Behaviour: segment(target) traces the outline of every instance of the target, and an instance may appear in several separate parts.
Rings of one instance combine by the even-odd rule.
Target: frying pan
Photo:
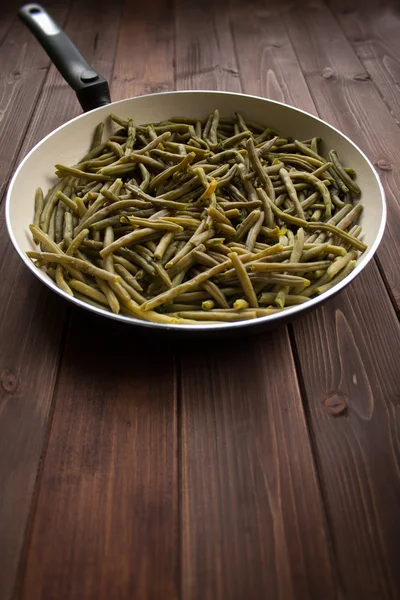
[[[34,147],[19,166],[10,184],[6,201],[6,222],[12,242],[21,259],[32,272],[37,277],[51,289],[71,302],[88,310],[113,319],[142,327],[166,330],[196,330],[206,332],[229,329],[241,332],[275,326],[316,307],[350,283],[365,267],[373,256],[382,238],[386,219],[386,205],[384,191],[373,165],[360,149],[346,136],[325,122],[303,111],[279,102],[237,93],[206,91],[170,92],[131,98],[111,103],[107,81],[89,65],[71,41],[40,5],[28,4],[20,9],[19,16],[37,38],[69,85],[73,88],[84,111],[88,111],[55,130]],[[165,120],[174,115],[203,118],[217,107],[224,116],[241,112],[247,119],[270,124],[281,133],[300,139],[306,139],[317,136],[323,140],[322,154],[335,147],[345,164],[355,169],[362,192],[362,201],[365,207],[360,220],[363,230],[363,240],[368,246],[351,274],[333,288],[306,303],[266,317],[230,323],[191,325],[170,325],[142,321],[96,308],[66,294],[42,271],[34,265],[25,253],[34,248],[29,229],[33,216],[33,201],[35,189],[39,186],[46,190],[55,183],[54,163],[75,164],[87,153],[95,126],[112,112],[123,118],[133,117],[138,124]],[[105,135],[111,135],[111,130],[106,127]]]

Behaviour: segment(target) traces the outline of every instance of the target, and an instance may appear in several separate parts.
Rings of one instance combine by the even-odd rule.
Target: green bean
[[[123,155],[124,157],[124,151],[119,143],[110,140],[107,142],[107,146],[111,149],[113,153],[117,158],[117,159],[122,158]],[[102,165],[100,166],[104,166],[106,165]]]
[[[195,310],[195,311],[199,310],[199,304],[186,304],[172,303],[163,307],[166,314],[167,313],[175,313],[175,314],[180,311],[191,311]],[[210,300],[207,301],[210,302]]]
[[[77,290],[79,292],[83,295],[88,297],[94,300],[100,304],[108,305],[107,299],[104,293],[95,289],[89,285],[78,280],[73,279],[69,281],[69,285],[73,290]]]
[[[348,228],[352,223],[354,220],[358,218],[363,209],[364,208],[362,204],[358,204],[350,210],[347,215],[346,215],[338,222],[337,227],[344,230]]]
[[[337,195],[337,194],[332,193],[331,195],[332,201],[335,206],[339,208],[342,208],[345,204]]]
[[[136,128],[133,119],[128,119],[127,128],[128,136],[125,145],[125,155],[127,155],[131,153],[135,144],[136,138]]]
[[[73,227],[72,214],[68,212],[66,212],[64,216],[63,238],[64,238],[65,245],[68,247],[68,245],[72,242],[73,234]]]
[[[253,308],[258,308],[258,300],[251,282],[245,267],[238,256],[237,252],[233,252],[228,255],[231,260],[239,281],[242,287],[244,293],[249,302],[250,306]]]
[[[130,216],[126,217],[121,217],[121,222],[126,223],[130,223],[135,226],[148,227],[158,230],[163,230],[175,232],[183,231],[185,229],[183,227],[177,224],[167,221],[161,220],[163,219],[155,220],[145,219],[134,216]]]
[[[223,149],[226,149],[232,146],[236,145],[240,142],[251,137],[251,133],[249,130],[245,130],[232,136],[224,140],[222,144]]]
[[[348,243],[353,247],[363,252],[367,249],[367,245],[362,242],[361,241],[335,226],[329,223],[308,223],[306,227],[312,231],[320,230],[324,231],[328,231],[333,234],[342,239]]]
[[[243,118],[240,113],[236,112],[235,114],[236,118],[236,121],[240,131],[249,131],[244,119]],[[263,131],[263,129],[260,130]]]
[[[252,319],[257,317],[257,313],[255,311],[251,311],[225,312],[225,313],[220,310],[214,309],[216,310],[204,311],[181,311],[175,314],[176,316],[181,318],[190,319],[197,321],[229,322],[241,320]]]
[[[175,173],[185,169],[192,162],[195,157],[195,153],[191,152],[184,157],[178,164],[168,168],[159,174],[150,182],[149,187],[150,190],[156,188],[159,184],[167,179]]]
[[[185,318],[197,314],[213,314],[206,323],[224,322],[228,319],[262,317],[303,302],[319,293],[337,279],[367,246],[360,241],[361,227],[356,224],[363,205],[353,206],[350,193],[342,199],[337,195],[348,190],[346,183],[355,172],[339,164],[336,155],[326,160],[319,154],[317,137],[300,142],[276,135],[271,129],[244,120],[239,113],[235,119],[221,118],[217,109],[206,119],[167,120],[156,124],[135,125],[133,121],[111,116],[123,128],[103,143],[99,137],[96,146],[74,167],[56,165],[57,174],[63,178],[44,197],[38,190],[32,234],[40,242],[43,252],[27,254],[39,267],[43,267],[65,293],[113,312],[159,323],[180,324],[202,323],[201,318]],[[95,288],[84,276],[84,272],[96,278]],[[262,303],[278,307],[258,308],[257,295]],[[70,288],[70,281],[79,280],[78,289]],[[242,297],[244,288],[251,297],[251,303]],[[166,315],[152,310],[162,305]]]
[[[175,287],[145,302],[140,308],[144,311],[148,311],[174,299],[177,296],[185,292],[191,291],[199,286],[206,281],[232,265],[231,260],[228,260],[223,263],[214,267]]]
[[[120,311],[120,305],[118,299],[113,291],[107,282],[99,278],[95,278],[97,284],[107,301],[107,302],[113,313],[118,314]]]
[[[50,223],[50,219],[57,203],[58,203],[57,192],[65,188],[66,180],[63,179],[54,186],[49,192],[44,200],[44,207],[40,214],[39,223],[41,229],[47,234],[49,227]]]
[[[305,237],[303,228],[299,228],[296,235],[291,252],[289,259],[289,263],[297,263],[301,262],[303,252]],[[284,308],[286,301],[287,296],[290,290],[290,287],[286,285],[281,287],[278,292],[275,299],[275,303],[279,308]]]
[[[246,248],[250,251],[252,251],[256,242],[258,236],[260,232],[265,216],[264,212],[261,211],[260,215],[258,219],[249,230],[248,232],[246,244]]]
[[[115,270],[130,287],[128,291],[133,299],[137,302],[143,303],[145,299],[140,292],[144,291],[143,289],[135,278],[128,269],[127,269],[121,264],[117,262],[114,266]]]
[[[328,190],[325,184],[319,179],[311,174],[303,172],[295,171],[291,171],[289,174],[291,179],[302,179],[311,184],[315,186],[318,191],[320,192],[325,204],[325,217],[328,219],[331,215],[332,203],[330,195]]]
[[[275,199],[275,191],[271,180],[269,176],[264,169],[261,163],[260,158],[255,149],[254,142],[252,138],[247,141],[246,147],[248,151],[250,161],[254,170],[257,174],[260,180],[261,184],[265,186],[267,192],[272,201],[276,200]]]
[[[346,255],[339,257],[328,267],[327,272],[329,279],[333,279],[338,273],[342,269],[351,261],[357,259],[357,253],[353,251],[349,251]]]
[[[287,306],[298,305],[308,301],[310,299],[306,296],[286,294],[285,299],[285,305]],[[274,304],[276,300],[277,294],[273,292],[264,292],[260,297],[259,302],[262,304]]]
[[[55,231],[54,238],[56,243],[61,243],[63,239],[63,235],[64,215],[66,210],[66,206],[61,202],[59,202],[55,210]]]
[[[40,220],[44,206],[44,199],[43,192],[41,188],[37,188],[35,192],[35,208],[33,224],[37,227],[41,226],[40,225]],[[34,239],[35,243],[38,243],[35,238]]]
[[[119,281],[119,277],[112,274],[102,269],[96,267],[92,264],[84,260],[62,254],[30,251],[26,254],[31,258],[38,259],[46,263],[55,263],[75,268],[77,271],[81,271],[90,275],[99,277],[108,281],[115,282]]]
[[[115,265],[115,269],[117,270],[117,265],[121,265],[122,266],[128,271],[132,274],[135,275],[139,272],[139,268],[129,260],[118,254],[114,254],[113,256]],[[141,284],[136,284],[138,285],[137,290],[139,291],[143,291],[143,288],[139,285]]]
[[[78,214],[79,214],[78,208],[76,202],[72,200],[62,192],[58,191],[56,195],[56,198],[64,203],[73,213]]]
[[[258,155],[262,157],[265,153],[269,152],[269,150],[273,147],[276,142],[278,138],[278,136],[276,136],[271,139],[262,145],[260,146],[257,145],[256,150]],[[258,144],[257,139],[256,142]]]
[[[102,138],[104,130],[104,122],[100,122],[96,127],[94,133],[90,149],[92,151],[100,146],[102,142]]]
[[[66,293],[71,296],[75,296],[74,295],[70,287],[66,281],[64,277],[63,268],[60,264],[58,264],[55,273],[55,280],[59,288],[63,290]]]
[[[217,108],[214,112],[211,123],[208,135],[211,144],[215,146],[218,144],[217,131],[219,123],[220,115],[218,110]]]
[[[292,201],[299,218],[304,219],[305,217],[304,212],[297,195],[296,189],[295,189],[291,179],[291,176],[286,169],[282,168],[279,172],[281,178],[287,190],[289,197]]]
[[[106,181],[110,179],[108,175],[103,174],[99,173],[91,173],[85,172],[79,169],[76,169],[72,167],[68,167],[60,164],[56,164],[55,166],[60,177],[64,177],[70,175],[80,178],[85,179],[92,181]]]
[[[341,281],[355,268],[356,264],[356,260],[351,260],[332,280],[324,284],[320,285],[316,288],[316,293],[321,294],[327,291],[336,285]]]
[[[150,151],[152,155],[154,155],[162,160],[166,162],[179,162],[183,159],[181,155],[170,152],[163,150],[158,149],[154,149]]]
[[[313,176],[318,178],[322,175],[333,166],[333,163],[329,162],[327,162],[312,172],[312,174]]]
[[[82,243],[85,238],[89,235],[89,231],[88,229],[84,229],[71,241],[65,253],[69,256],[73,256],[75,252],[79,247]]]
[[[252,271],[257,272],[278,272],[285,271],[304,272],[304,273],[321,270],[327,269],[331,263],[330,261],[315,261],[317,262],[301,263],[253,263],[251,266]]]
[[[329,153],[330,160],[333,163],[334,169],[338,175],[349,189],[356,194],[360,194],[361,192],[360,188],[348,174],[343,167],[340,162],[337,154],[335,150],[331,150]]]
[[[304,143],[301,142],[297,140],[294,140],[294,143],[297,149],[299,150],[305,155],[315,159],[323,163],[327,162],[325,159],[316,152],[310,148]]]
[[[211,155],[211,152],[208,150],[198,148],[187,144],[182,144],[183,148],[188,152],[193,152],[198,156],[202,158],[205,158]],[[180,144],[173,142],[168,141],[163,144],[165,148],[179,151],[180,147],[179,149]]]

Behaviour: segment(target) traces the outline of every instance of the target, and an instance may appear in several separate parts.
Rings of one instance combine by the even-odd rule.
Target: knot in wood
[[[381,160],[380,160],[376,163],[378,167],[382,170],[389,171],[393,170],[391,169],[393,168],[391,163],[383,159]]]
[[[18,386],[18,382],[17,378],[12,372],[7,369],[4,369],[1,374],[1,384],[4,390],[10,393],[15,392]]]
[[[336,80],[336,73],[332,68],[328,67],[327,67],[323,69],[321,75],[324,79],[328,79],[335,78]]]
[[[330,415],[335,416],[344,415],[348,408],[348,400],[346,396],[340,392],[334,392],[328,396],[324,401],[324,405],[327,411]]]

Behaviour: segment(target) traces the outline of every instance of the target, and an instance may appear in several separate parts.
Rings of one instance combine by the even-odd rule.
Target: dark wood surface
[[[385,235],[376,258],[346,290],[314,312],[272,333],[230,341],[185,343],[148,338],[67,305],[34,280],[10,246],[4,220],[4,196],[10,176],[27,151],[46,134],[81,111],[75,97],[35,40],[15,18],[18,2],[7,2],[0,20],[0,546],[0,600],[161,600],[298,600],[394,600],[400,597],[400,327],[397,316],[400,304],[400,170],[400,106],[398,98],[400,9],[396,0],[273,1],[249,0],[211,1],[156,0],[138,3],[127,0],[47,0],[43,4],[64,27],[85,56],[110,81],[113,99],[171,89],[221,89],[259,95],[283,101],[323,117],[351,137],[376,164],[387,192],[389,216]]]

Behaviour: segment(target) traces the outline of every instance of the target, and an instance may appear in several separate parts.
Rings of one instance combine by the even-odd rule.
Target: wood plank
[[[284,0],[282,13],[293,45],[320,116],[344,132],[361,147],[377,168],[386,192],[388,207],[388,219],[384,238],[378,250],[378,256],[395,301],[400,308],[400,276],[398,266],[400,259],[399,233],[400,229],[400,213],[398,195],[400,184],[400,161],[398,150],[400,143],[400,132],[374,84],[368,77],[363,67],[343,32],[324,3],[316,3],[308,0],[301,5]],[[311,10],[314,18],[307,18]]]
[[[188,3],[183,0],[176,0],[175,4],[176,8],[176,77],[177,89],[216,89],[240,92],[241,88],[234,47],[229,25],[229,21],[226,17],[226,8],[214,1],[210,5],[199,2]],[[190,44],[188,40],[187,29],[190,31]]]
[[[17,11],[20,4],[17,0],[10,0],[7,5],[2,7],[2,16],[0,22],[0,48],[6,37],[12,25],[17,18]]]
[[[179,564],[176,376],[173,347],[148,335],[73,309],[67,342],[60,368],[51,433],[47,450],[29,546],[23,588],[20,597],[32,600],[56,596],[58,600],[81,598],[97,600],[112,598],[153,600],[161,598],[171,600],[177,597]],[[122,13],[112,92],[115,99],[143,91],[139,81],[126,81],[126,58],[133,55],[137,64],[160,65],[159,70],[150,74],[154,85],[173,87],[173,54],[163,63],[159,58],[173,51],[165,31],[156,45],[143,47],[143,38],[131,34],[152,21],[152,11],[165,18],[164,28],[168,22],[168,3],[160,1],[132,13],[131,3],[126,2]],[[82,341],[82,333],[89,343],[100,352],[91,353]]]
[[[77,309],[73,316],[58,381],[54,414],[48,448],[43,469],[21,598],[28,600],[36,600],[44,598],[99,600],[141,598],[171,600],[177,598],[178,554],[176,444],[176,388],[173,351],[165,352],[165,343],[157,344],[150,338],[124,326],[110,322]]]
[[[248,94],[260,95],[273,100],[290,104],[317,115],[312,99],[303,74],[299,67],[297,59],[285,29],[282,19],[272,4],[253,0],[246,3],[247,11],[243,11],[243,3],[239,0],[230,0],[230,15],[233,35],[240,72],[242,73],[243,91]]]
[[[181,390],[182,520],[182,597],[189,600],[222,598],[255,600],[261,598],[334,598],[334,586],[327,543],[325,522],[295,370],[286,327],[260,339],[242,337],[232,352],[233,341],[224,343],[208,342],[185,346],[180,353]],[[228,64],[236,74],[237,66],[222,4],[192,5],[178,4],[176,29],[177,43],[177,83],[179,87],[212,87],[237,90],[238,80],[233,73],[223,81],[213,73],[216,66]],[[226,31],[216,40],[216,24]],[[286,389],[284,403],[279,402],[279,392]],[[289,456],[299,458],[289,463]]]
[[[398,479],[398,469],[393,449],[397,428],[395,410],[386,410],[387,398],[398,399],[396,346],[399,328],[389,300],[375,264],[370,264],[364,273],[338,297],[316,312],[294,322],[293,330],[310,413],[312,431],[316,444],[333,538],[335,542],[335,555],[339,565],[338,571],[343,597],[350,598],[366,597],[371,598],[391,597],[387,590],[393,590],[393,558],[396,554],[396,532],[391,533],[389,523],[395,509],[394,496]],[[249,6],[245,16],[239,11],[233,19],[233,33],[241,42],[239,55],[241,68],[247,67],[249,61],[254,61],[253,49],[257,48],[258,57],[264,55],[263,47],[275,32],[283,47],[287,46],[287,35],[282,27],[282,14],[290,31],[296,31],[298,43],[295,49],[299,53],[317,33],[304,27],[302,37],[297,29],[301,19],[296,11],[289,24],[290,13],[285,10],[276,11],[270,5],[263,21],[259,12]],[[327,413],[328,407],[322,403],[333,404],[339,411],[341,398],[348,396],[355,409],[371,398],[370,369],[362,364],[365,356],[366,366],[373,361],[379,364],[380,379],[387,379],[386,388],[371,384],[376,409],[363,428],[353,427],[349,432],[345,420],[335,419]],[[296,102],[296,93],[299,88],[299,103],[306,97],[300,87],[302,75],[298,64],[296,80],[296,61],[292,52],[291,81],[291,96],[283,99]],[[268,68],[279,73],[282,68],[279,64],[281,54],[269,50]],[[372,489],[379,499],[382,517],[378,517],[366,491]],[[389,457],[385,481],[382,476],[382,465],[376,460],[378,456]],[[337,320],[340,309],[341,343],[338,350]],[[313,47],[314,59],[321,54],[320,45]],[[310,105],[303,106],[310,112],[315,112],[315,104],[310,99]],[[332,32],[332,23],[323,22],[324,31]],[[341,98],[342,88],[337,85],[336,97]],[[389,561],[388,576],[383,565],[385,559]],[[250,44],[242,37],[242,30],[246,30]],[[336,53],[331,50],[331,60],[336,60]],[[315,103],[320,107],[317,101],[321,94],[315,93]],[[377,316],[376,306],[384,307]],[[372,320],[374,324],[373,334],[369,332]],[[377,568],[370,557],[376,558]],[[371,528],[365,524],[375,522]],[[249,77],[244,79],[245,88]],[[393,486],[387,494],[388,485]],[[280,89],[287,92],[283,84]]]
[[[296,323],[295,333],[307,396],[313,432],[317,445],[340,579],[344,598],[394,599],[400,597],[400,576],[398,566],[400,551],[400,524],[398,519],[400,484],[400,372],[398,366],[400,351],[400,331],[393,309],[381,287],[375,270],[369,267],[372,289],[361,276],[352,284],[349,292],[342,293],[329,302],[326,310],[318,310],[315,315],[307,316]],[[335,410],[344,410],[336,417],[331,412]],[[388,333],[382,341],[382,330]]]
[[[356,0],[339,0],[328,4],[339,22],[339,23],[364,67],[369,77],[373,80],[380,94],[387,105],[398,125],[400,124],[400,102],[398,92],[398,83],[400,75],[400,64],[399,60],[400,46],[400,40],[398,34],[400,23],[400,15],[397,3],[392,0],[366,0],[361,4]]]
[[[0,48],[0,59],[2,68],[0,74],[0,88],[2,92],[0,98],[0,136],[2,140],[7,140],[7,144],[2,144],[0,148],[0,198],[2,197],[13,168],[15,159],[33,115],[36,103],[48,71],[50,61],[36,40],[19,21],[14,21],[4,42]],[[66,17],[70,2],[60,3],[55,0],[49,0],[48,7],[55,19],[62,25]]]
[[[0,400],[0,541],[2,552],[0,571],[0,596],[2,600],[11,598],[33,496],[38,467],[45,437],[57,372],[67,308],[66,303],[51,293],[33,277],[21,263],[9,241],[5,225],[3,204],[1,208],[0,231],[1,278],[0,295],[1,316],[0,325],[0,371],[1,377]],[[36,112],[31,119],[28,133],[18,159],[22,158],[29,148],[53,128],[74,115],[77,109],[74,96],[52,67],[48,74]],[[100,37],[96,48],[94,46],[90,23],[94,20],[95,9],[102,5],[98,2],[93,2],[91,15],[85,8],[86,31],[81,20],[82,11],[77,1],[68,19],[67,30],[96,67],[99,61],[106,72],[104,58],[112,47],[112,32],[117,30],[118,11],[116,2],[111,10],[103,2],[103,25],[107,24],[107,32]],[[27,46],[32,35],[20,25],[21,29],[21,44]],[[20,92],[25,97],[29,97],[30,81],[24,80]],[[111,74],[112,62],[107,69]],[[102,26],[102,19],[98,19],[99,26]],[[10,159],[16,160],[15,153]]]
[[[344,597],[395,598],[399,592],[399,581],[393,558],[398,548],[392,518],[399,473],[396,434],[398,430],[398,414],[393,406],[400,400],[397,365],[399,326],[376,269],[372,263],[350,288],[315,314],[294,323],[294,332],[307,395],[314,437],[316,441],[340,576]],[[325,86],[320,74],[324,65],[340,64],[335,72],[345,73],[346,56],[342,54],[342,42],[334,23],[322,6],[313,5],[316,15],[314,21],[302,20],[301,11],[284,12],[287,26],[311,89],[320,114],[327,119],[328,93],[319,89]],[[333,419],[326,404],[337,404],[338,411],[344,403],[355,407],[352,419],[358,423],[349,428],[347,420]],[[336,106],[339,114],[342,98],[350,97],[346,79],[335,89]],[[330,34],[329,53],[323,50],[318,31],[321,27]],[[378,114],[370,125],[367,139],[374,139],[380,126]],[[354,90],[350,93],[353,101],[368,105],[367,95],[358,101]],[[343,118],[332,114],[331,122]],[[383,456],[386,460],[382,463],[376,459]],[[349,564],[358,566],[349,570]],[[375,378],[377,368],[380,376]]]
[[[183,565],[182,595],[189,600],[199,599],[228,598],[232,600],[269,598],[296,599],[327,599],[336,597],[327,548],[326,530],[301,401],[286,331],[282,329],[260,338],[240,339],[240,344],[232,342],[196,344],[195,349],[182,353],[182,546]]]
[[[117,100],[138,95],[169,91],[174,88],[174,72],[173,68],[174,52],[174,31],[172,26],[173,16],[173,0],[154,0],[151,4],[155,9],[150,11],[147,2],[132,3],[126,0],[121,23],[129,23],[129,27],[121,27],[117,49],[118,67],[114,74],[112,87],[113,93],[113,100]]]

